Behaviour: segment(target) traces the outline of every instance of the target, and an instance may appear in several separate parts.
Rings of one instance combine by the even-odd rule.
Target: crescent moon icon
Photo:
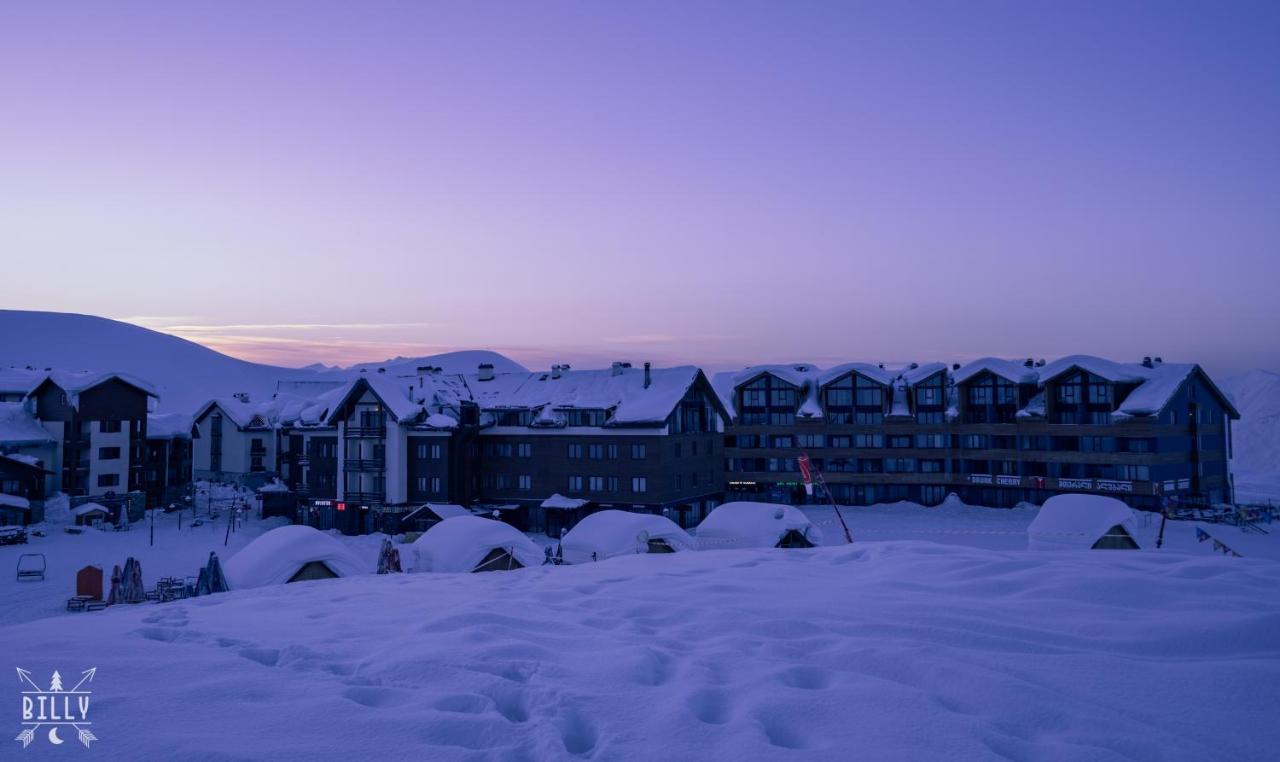
[[[49,730],[48,739],[52,745],[60,745],[65,742],[57,736],[57,732],[60,728],[58,726],[54,726]]]

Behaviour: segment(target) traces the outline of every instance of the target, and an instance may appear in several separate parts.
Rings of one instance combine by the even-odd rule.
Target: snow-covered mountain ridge
[[[115,320],[81,314],[9,310],[0,310],[0,368],[24,367],[127,372],[151,382],[160,394],[159,411],[191,413],[211,398],[243,391],[263,400],[275,392],[277,381],[339,379],[362,369],[385,367],[389,374],[413,373],[419,365],[440,366],[445,372],[474,372],[480,362],[493,363],[497,372],[524,370],[520,365],[495,351],[471,350],[414,358],[398,357],[383,363],[367,363],[344,369],[319,366],[287,368],[249,362],[225,355],[186,339]]]

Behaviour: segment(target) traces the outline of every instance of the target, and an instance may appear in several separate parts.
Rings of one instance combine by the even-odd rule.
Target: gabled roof
[[[913,386],[926,380],[940,373],[945,373],[948,367],[945,363],[937,362],[920,364],[915,367],[908,367],[902,371],[901,377],[909,386]]]
[[[1034,384],[1039,380],[1039,369],[1035,367],[1027,367],[1024,363],[992,357],[984,357],[969,363],[954,372],[953,379],[956,384],[963,384],[975,376],[983,372],[989,372],[996,376],[1016,384]]]
[[[186,439],[191,437],[192,417],[179,413],[169,413],[167,414],[149,414],[147,418],[147,439]]]
[[[1042,384],[1053,380],[1074,368],[1078,368],[1112,382],[1139,382],[1147,378],[1148,374],[1143,371],[1151,370],[1139,364],[1124,364],[1098,357],[1086,355],[1070,355],[1050,362],[1039,369],[1038,377]]]
[[[159,394],[151,384],[131,374],[114,371],[105,372],[95,371],[65,371],[55,370],[45,374],[44,379],[28,392],[28,396],[33,395],[47,383],[52,383],[67,393],[69,405],[78,408],[79,402],[79,395],[111,380],[117,380],[142,392],[150,397],[159,398]]]
[[[867,363],[855,362],[838,365],[818,373],[818,385],[824,387],[838,380],[851,373],[855,372],[875,382],[885,386],[890,386],[898,374],[880,366]]]

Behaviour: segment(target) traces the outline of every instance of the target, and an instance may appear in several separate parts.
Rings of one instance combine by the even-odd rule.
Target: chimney
[[[1146,368],[1152,368],[1153,366],[1152,358],[1149,356],[1145,356],[1142,362],[1142,366]]]
[[[958,371],[961,367],[962,366],[958,363],[953,363],[952,366],[952,370],[954,371]]]
[[[246,404],[250,402],[250,394],[247,392],[238,392],[233,394],[234,399],[235,399],[242,403],[246,403]]]
[[[1036,367],[1042,367],[1046,365],[1046,363],[1045,359],[1041,358],[1036,361],[1035,366]]]
[[[651,363],[647,361],[643,365],[643,388],[649,388],[651,381]]]
[[[384,374],[386,371],[385,367],[379,367],[376,371],[380,374]]]
[[[494,367],[492,363],[480,363],[478,367],[478,381],[489,381],[493,380],[495,376],[494,371]]]
[[[416,370],[417,375],[421,376],[429,374],[432,370],[432,366],[418,366]]]
[[[1024,367],[1031,368],[1035,367],[1035,361],[1031,358],[1027,358],[1024,363]]]
[[[913,361],[910,365],[910,369],[913,370],[918,368],[919,364]]]
[[[554,364],[551,369],[551,379],[559,379],[562,374],[562,366],[559,364]]]
[[[612,363],[611,370],[611,376],[617,376],[622,374],[624,367],[624,363],[616,361]]]

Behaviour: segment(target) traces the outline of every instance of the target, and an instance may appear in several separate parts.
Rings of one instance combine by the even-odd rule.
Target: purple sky
[[[1280,3],[1000,3],[366,3],[116,4],[7,3],[0,11],[0,252],[4,307],[89,312],[173,331],[243,357],[281,363],[346,362],[461,348],[495,348],[534,366],[627,359],[724,367],[759,361],[922,360],[1092,352],[1130,361],[1149,354],[1200,362],[1220,373],[1280,365]]]

